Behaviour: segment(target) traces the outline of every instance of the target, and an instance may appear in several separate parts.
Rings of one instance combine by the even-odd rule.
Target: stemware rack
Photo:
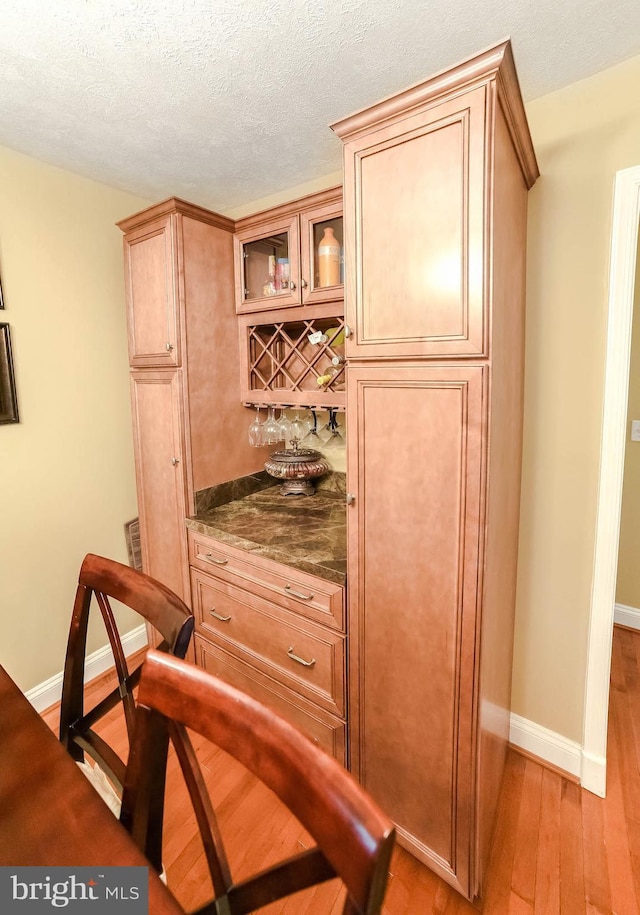
[[[246,323],[241,330],[241,347],[243,372],[241,398],[246,405],[268,405],[345,410],[344,318],[340,316],[318,318],[305,318],[267,323]]]

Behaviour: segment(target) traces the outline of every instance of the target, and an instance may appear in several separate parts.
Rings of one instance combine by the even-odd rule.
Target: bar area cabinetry
[[[342,253],[342,187],[336,187],[241,219],[237,221],[235,240],[236,308],[240,315],[289,307],[325,305],[343,300]],[[324,263],[325,249],[330,260],[328,266]],[[323,239],[330,245],[331,253],[327,249]]]
[[[261,469],[264,456],[248,446],[246,431],[250,417],[239,401],[239,373],[237,361],[237,328],[233,305],[233,221],[174,197],[117,223],[123,234],[135,461],[143,570],[175,591],[186,603],[191,604],[185,517],[193,513],[195,492]]]
[[[235,224],[236,307],[238,315],[241,374],[241,397],[243,402],[258,405],[304,406],[343,410],[345,405],[343,243],[342,188],[336,187],[242,219]]]
[[[276,710],[342,763],[346,764],[346,640],[344,632],[344,587],[243,551],[191,530],[188,534],[195,619],[195,647],[197,663]]]
[[[520,491],[523,382],[527,195],[539,174],[508,41],[332,126],[344,145],[344,190],[335,188],[235,222],[174,198],[124,221],[135,452],[144,568],[194,605],[196,662],[284,714],[349,768],[396,823],[400,842],[469,900],[481,897],[508,739]],[[258,479],[267,452],[248,446],[247,429],[253,415],[242,405],[347,408],[347,543],[344,536],[344,479],[325,501],[291,502]],[[222,485],[230,481],[250,485],[241,498]],[[334,260],[318,264],[322,246]]]
[[[468,898],[480,897],[508,738],[521,453],[526,222],[527,192],[539,175],[508,42],[332,126],[344,143],[347,337],[348,522],[349,742],[352,771],[397,824],[400,842]]]

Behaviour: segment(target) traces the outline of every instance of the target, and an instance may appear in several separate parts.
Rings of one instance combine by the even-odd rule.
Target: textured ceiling
[[[340,169],[340,144],[328,124],[510,36],[525,100],[535,98],[640,53],[640,2],[634,0],[374,0],[75,0],[4,0],[0,13],[0,144],[154,201],[174,195],[224,211]]]

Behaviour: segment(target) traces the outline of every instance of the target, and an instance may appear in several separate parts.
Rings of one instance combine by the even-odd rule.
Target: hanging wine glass
[[[307,426],[300,416],[299,411],[296,410],[293,421],[291,422],[290,435],[292,442],[295,440],[299,444],[307,432]]]
[[[311,410],[312,420],[310,427],[304,436],[302,443],[306,448],[316,449],[320,443],[318,436],[317,423],[317,415],[315,410]]]
[[[317,438],[318,444],[324,446],[331,436],[331,411],[327,409],[327,423],[321,423],[317,428]]]
[[[264,444],[263,433],[264,424],[260,417],[260,407],[256,405],[256,415],[249,427],[248,431],[249,445],[253,447],[260,447]]]
[[[267,419],[264,425],[263,434],[265,444],[277,444],[281,439],[280,426],[275,417],[275,408],[271,405],[268,409],[268,414]]]
[[[279,426],[281,439],[285,444],[286,447],[291,438],[291,422],[287,417],[285,409],[283,407],[279,420]]]
[[[325,444],[325,448],[330,448],[332,449],[342,447],[344,444],[344,439],[340,431],[340,427],[337,420],[337,411],[330,409],[329,412],[329,421],[328,425],[330,432],[330,436]]]

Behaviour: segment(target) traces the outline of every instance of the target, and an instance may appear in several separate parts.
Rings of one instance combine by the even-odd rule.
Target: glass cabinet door
[[[344,247],[342,206],[339,202],[324,205],[301,214],[301,279],[303,304],[309,304],[341,300],[344,296]]]
[[[236,301],[238,314],[300,304],[299,273],[299,237],[298,216],[283,221],[268,223],[244,231],[235,236],[236,272]]]

